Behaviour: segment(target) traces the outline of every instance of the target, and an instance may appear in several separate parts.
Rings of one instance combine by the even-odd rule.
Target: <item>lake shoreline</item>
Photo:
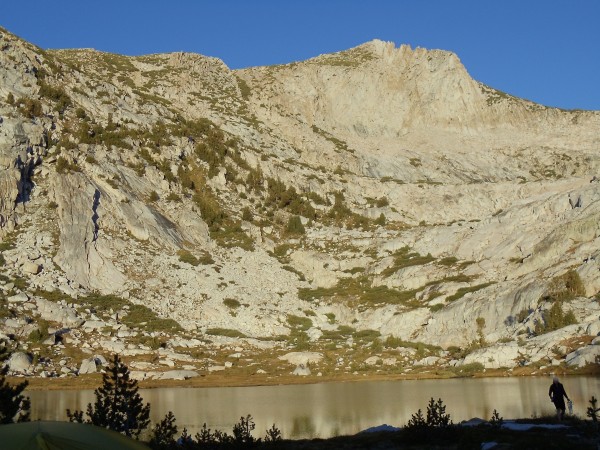
[[[534,370],[524,367],[511,370],[493,369],[480,373],[475,373],[468,376],[456,376],[450,377],[444,374],[440,375],[433,372],[422,372],[407,374],[341,374],[318,376],[312,375],[306,376],[286,375],[274,377],[267,374],[258,374],[249,376],[218,374],[207,374],[185,380],[145,380],[137,382],[141,389],[180,388],[258,387],[263,386],[300,385],[319,384],[342,382],[389,381],[440,380],[467,378],[547,377],[555,374],[561,377],[600,375],[600,366],[594,367],[588,366],[583,369],[566,371],[564,368],[556,367],[546,371]],[[27,390],[85,390],[94,389],[101,385],[102,373],[75,376],[46,378],[36,377],[6,377],[12,383],[18,383],[24,380],[28,382]]]

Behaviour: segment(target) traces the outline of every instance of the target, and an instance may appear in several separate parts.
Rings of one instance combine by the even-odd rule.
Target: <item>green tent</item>
[[[35,421],[12,424],[0,425],[0,447],[4,450],[117,450],[125,449],[140,450],[149,450],[147,446],[140,442],[111,430],[88,424],[65,422],[43,421]]]

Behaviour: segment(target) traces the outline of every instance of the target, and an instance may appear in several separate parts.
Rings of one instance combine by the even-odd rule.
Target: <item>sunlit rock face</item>
[[[349,50],[287,65],[231,70],[219,59],[183,53],[127,57],[87,49],[44,51],[0,29],[0,234],[3,238],[2,291],[15,313],[2,315],[1,336],[27,336],[41,319],[49,322],[53,339],[61,326],[71,331],[64,341],[139,356],[163,347],[188,349],[225,343],[270,351],[274,348],[322,351],[325,347],[367,352],[368,367],[378,367],[379,360],[402,366],[415,359],[428,364],[453,366],[476,363],[492,368],[517,366],[523,359],[584,365],[593,360],[592,339],[598,332],[600,190],[598,182],[600,113],[589,111],[563,111],[513,97],[472,79],[456,54],[373,41]],[[206,360],[203,367],[176,352],[163,357],[164,367],[192,371],[210,367],[232,369],[224,361]],[[414,341],[438,346],[416,356],[405,352]],[[550,310],[559,299],[562,314],[550,325]],[[147,378],[156,367],[138,367]],[[81,360],[62,373],[78,372]],[[333,357],[313,364],[339,364]],[[114,340],[99,335],[111,327]]]

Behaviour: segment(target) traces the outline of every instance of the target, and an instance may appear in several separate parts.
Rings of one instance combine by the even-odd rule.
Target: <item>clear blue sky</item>
[[[346,49],[376,38],[401,44],[454,51],[458,55],[472,77],[497,89],[550,106],[600,110],[600,0],[200,0],[53,0],[6,0],[0,9],[0,26],[43,48],[72,48],[91,47],[99,50],[130,55],[177,51],[188,51],[221,58],[231,68],[274,64],[306,59],[320,54]]]

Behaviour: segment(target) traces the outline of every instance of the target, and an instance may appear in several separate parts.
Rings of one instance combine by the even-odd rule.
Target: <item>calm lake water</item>
[[[232,426],[243,416],[251,413],[256,424],[254,435],[261,438],[274,423],[286,438],[306,438],[353,434],[370,427],[385,424],[402,427],[419,408],[425,411],[430,398],[442,398],[453,421],[457,422],[475,417],[489,419],[495,408],[504,419],[529,417],[555,412],[547,395],[551,377],[501,378],[401,381],[371,381],[282,386],[203,388],[165,388],[140,391],[146,402],[151,402],[151,419],[159,422],[169,410],[175,414],[180,432],[184,426],[193,436],[205,421],[210,429],[220,429],[231,433]],[[32,404],[32,419],[67,420],[65,410],[69,408],[85,410],[87,404],[94,401],[93,391],[28,391]],[[583,418],[591,396],[600,397],[600,377],[563,377],[561,381],[574,404],[573,412]]]

